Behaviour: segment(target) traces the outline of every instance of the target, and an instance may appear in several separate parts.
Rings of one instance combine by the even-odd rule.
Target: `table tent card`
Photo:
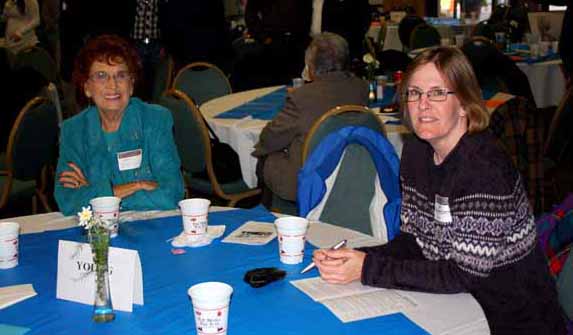
[[[22,301],[35,296],[38,295],[31,284],[20,284],[22,285],[17,285],[2,287],[0,287],[0,310]],[[2,334],[1,330],[0,334]]]
[[[247,221],[247,222],[227,236],[222,242],[227,243],[233,243],[251,245],[262,245],[266,244],[275,238],[277,234],[275,227],[272,223],[267,222]]]
[[[93,304],[95,295],[95,267],[92,256],[90,244],[60,240],[58,252],[57,293],[57,298],[87,304]],[[110,287],[113,309],[132,313],[134,303],[143,306],[143,292],[141,263],[137,250],[110,247],[109,254]]]

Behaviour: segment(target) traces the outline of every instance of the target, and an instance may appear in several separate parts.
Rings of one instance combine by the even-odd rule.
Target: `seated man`
[[[349,51],[347,41],[340,36],[332,33],[323,33],[316,36],[306,50],[305,59],[312,82],[301,87],[289,93],[283,110],[263,129],[253,155],[259,158],[259,164],[262,168],[262,175],[265,186],[282,199],[296,201],[297,174],[302,164],[302,147],[306,134],[317,119],[329,110],[339,105],[351,104],[366,105],[368,96],[368,88],[366,83],[349,72]]]

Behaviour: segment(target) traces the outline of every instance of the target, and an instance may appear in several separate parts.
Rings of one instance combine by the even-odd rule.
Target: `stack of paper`
[[[276,236],[276,230],[273,224],[267,222],[247,221],[247,222],[227,236],[222,242],[229,243],[233,243],[251,245],[263,245],[273,240]]]
[[[4,287],[0,287],[0,309],[3,309],[17,303],[34,296],[37,295],[32,285],[33,284],[24,284],[22,285],[17,285]]]
[[[397,291],[361,285],[360,281],[345,285],[328,284],[319,277],[290,281],[296,287],[308,295],[314,300],[322,303],[343,322],[349,322],[391,314],[403,312],[417,307],[417,303],[410,297],[401,294]]]

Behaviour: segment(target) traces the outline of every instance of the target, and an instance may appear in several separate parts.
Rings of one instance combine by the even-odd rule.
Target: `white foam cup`
[[[553,41],[551,44],[553,52],[556,53],[558,52],[558,48],[559,42],[557,41]]]
[[[547,41],[541,41],[539,44],[540,51],[540,55],[543,56],[547,55],[548,54],[551,47],[551,42]]]
[[[292,80],[293,88],[298,88],[303,86],[304,85],[304,81],[303,78],[295,78]]]
[[[202,335],[226,335],[228,327],[228,316],[230,299],[233,289],[230,285],[220,282],[205,282],[194,285],[188,289],[188,294],[191,298],[192,302],[197,334]]]
[[[193,198],[191,199],[186,199],[179,202],[179,206],[181,210],[184,232],[186,234],[189,241],[199,240],[199,239],[203,238],[207,231],[208,223],[208,212],[210,204],[210,200],[199,198]]]
[[[19,231],[20,225],[15,222],[0,222],[0,269],[9,269],[14,267],[18,265],[18,261]]]
[[[303,259],[306,236],[306,232],[308,227],[308,220],[304,218],[292,216],[277,218],[274,223],[275,223],[277,230],[279,245],[279,251],[280,261],[285,264],[296,264],[301,263]]]
[[[119,231],[119,215],[121,198],[113,196],[107,196],[103,197],[98,197],[91,200],[90,202],[93,212],[93,214],[97,216],[102,220],[107,222],[109,226],[110,230],[110,237],[113,238],[117,236]]]
[[[455,35],[455,45],[459,48],[461,48],[463,46],[465,38],[465,35],[461,34],[457,34],[459,35]]]
[[[531,44],[530,47],[530,54],[531,58],[538,58],[540,55],[540,45],[538,44]]]
[[[451,39],[449,38],[441,38],[440,41],[441,46],[447,46],[451,45]]]

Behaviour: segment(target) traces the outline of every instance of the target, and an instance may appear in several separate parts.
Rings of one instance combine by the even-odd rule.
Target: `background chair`
[[[462,46],[462,50],[472,65],[480,86],[484,92],[494,94],[497,92],[505,92],[513,95],[525,97],[535,106],[535,102],[528,78],[518,66],[512,60],[497,49],[490,40],[483,37],[474,37]]]
[[[407,52],[410,50],[410,46],[411,34],[415,27],[423,23],[426,23],[424,19],[418,16],[412,15],[408,15],[401,20],[398,27],[398,35],[403,47],[403,50]]]
[[[299,215],[360,231],[386,241],[393,238],[399,224],[399,210],[400,196],[398,176],[399,160],[391,144],[385,139],[384,128],[377,115],[364,107],[349,105],[332,109],[315,122],[305,140],[303,151],[303,168],[299,174],[298,189]]]
[[[199,106],[211,99],[232,93],[231,86],[228,79],[222,71],[217,67],[209,63],[201,62],[196,62],[187,65],[178,72],[173,82],[172,88],[176,89],[184,93],[193,100],[196,105]]]
[[[42,74],[47,81],[54,83],[59,87],[60,85],[60,80],[57,65],[47,51],[39,47],[32,47],[17,54],[14,60],[13,69],[16,70],[24,68],[31,68]]]
[[[522,179],[526,189],[530,203],[535,213],[539,213],[544,207],[543,130],[543,123],[539,114],[531,101],[523,97],[516,96],[497,107],[492,113],[489,126],[489,130],[497,137],[498,143],[509,155],[517,169],[521,173]]]
[[[409,45],[411,50],[426,48],[435,46],[439,46],[441,42],[441,37],[439,33],[436,28],[430,25],[424,23],[416,26],[413,30],[410,37]]]
[[[11,130],[6,152],[5,167],[0,173],[0,209],[4,208],[10,200],[32,198],[32,209],[35,214],[37,210],[37,198],[39,198],[45,210],[49,212],[51,209],[45,191],[49,183],[46,176],[50,164],[54,163],[57,156],[57,146],[59,129],[58,124],[58,117],[55,106],[47,99],[43,97],[35,97],[26,104],[19,114]]]
[[[226,201],[226,205],[232,207],[236,205],[238,201],[260,194],[260,189],[249,189],[242,179],[223,184],[219,182],[213,168],[211,149],[211,142],[206,123],[199,110],[190,98],[185,93],[171,88],[160,100],[162,105],[169,109],[172,113],[174,121],[174,135],[182,165],[185,180],[192,193],[212,195]],[[195,177],[206,170],[208,179]]]

